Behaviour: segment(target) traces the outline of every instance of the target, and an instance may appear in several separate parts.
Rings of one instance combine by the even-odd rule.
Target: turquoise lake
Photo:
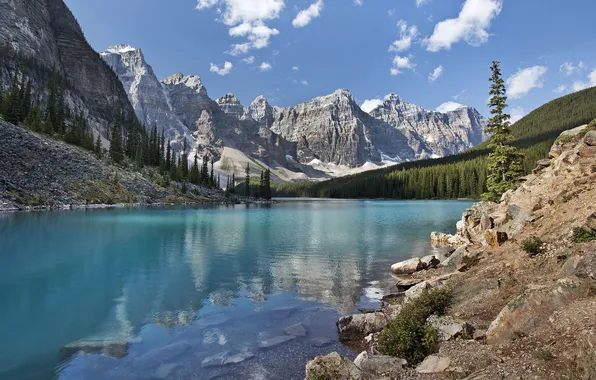
[[[349,356],[354,354],[338,342],[335,321],[340,315],[357,312],[358,307],[376,307],[384,291],[391,290],[390,265],[403,259],[433,253],[428,237],[432,231],[455,232],[455,224],[471,201],[309,201],[297,200],[262,206],[248,205],[150,209],[117,209],[0,214],[0,379],[304,379],[304,363],[318,355],[336,351]],[[272,339],[290,336],[283,330],[301,322],[307,333],[271,348],[259,347]]]

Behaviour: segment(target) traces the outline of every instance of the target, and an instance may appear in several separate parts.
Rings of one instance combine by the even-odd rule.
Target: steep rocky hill
[[[446,257],[426,257],[395,264],[391,269],[398,276],[397,289],[403,291],[383,297],[386,303],[380,311],[373,314],[348,316],[338,321],[340,338],[360,341],[360,347],[367,349],[353,362],[336,354],[318,358],[307,365],[307,379],[374,379],[383,378],[436,380],[441,379],[574,379],[590,380],[596,378],[596,122],[591,126],[584,126],[565,132],[552,147],[549,159],[541,161],[518,189],[504,194],[501,203],[478,203],[464,213],[457,225],[457,235],[432,234],[432,241],[447,248]],[[451,292],[453,300],[446,316],[431,316],[427,321],[437,335],[438,343],[422,363],[408,366],[402,360],[379,355],[379,334],[424,293],[425,289],[444,289]]]
[[[34,98],[46,99],[53,75],[57,74],[64,78],[66,83],[65,103],[73,115],[84,113],[92,128],[107,137],[108,126],[113,123],[118,108],[127,116],[133,113],[127,94],[118,78],[95,51],[89,46],[77,21],[62,0],[12,0],[0,2],[0,74],[6,87],[11,87],[11,74],[17,72],[27,75],[32,81]]]

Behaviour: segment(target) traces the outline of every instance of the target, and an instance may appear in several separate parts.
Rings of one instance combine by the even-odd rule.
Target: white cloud
[[[430,83],[431,83],[435,82],[438,78],[442,76],[443,72],[443,67],[441,64],[440,66],[436,68],[433,72],[429,74],[428,79]]]
[[[308,81],[306,80],[302,80],[300,83],[303,85],[308,85]]]
[[[260,70],[263,71],[268,71],[272,69],[272,65],[267,62],[262,62],[262,63],[259,67]]]
[[[361,108],[364,112],[369,113],[376,108],[384,103],[383,100],[379,99],[367,99],[362,103]]]
[[[557,87],[558,88],[553,89],[553,92],[557,94],[560,94],[566,91],[567,87],[566,85],[562,84]]]
[[[507,95],[513,99],[521,98],[535,88],[542,88],[544,84],[543,77],[549,69],[543,66],[535,66],[530,68],[520,69],[518,72],[507,79]]]
[[[417,65],[410,60],[414,57],[411,54],[410,56],[404,57],[400,56],[396,56],[394,57],[392,62],[393,66],[390,71],[392,76],[393,75],[398,75],[402,73],[402,69],[408,69],[413,70],[416,66]]]
[[[323,0],[318,0],[317,2],[312,4],[307,8],[299,12],[291,24],[296,28],[303,27],[307,25],[314,19],[320,17],[321,12],[324,6]]]
[[[526,115],[523,107],[517,107],[512,109],[511,108],[510,117],[511,115],[510,123],[513,124],[520,120],[521,119]]]
[[[391,9],[388,11],[388,15],[391,17],[395,14],[396,10],[397,9]]]
[[[389,52],[400,52],[408,50],[411,46],[413,41],[418,35],[418,30],[417,26],[413,25],[408,28],[408,23],[404,20],[400,20],[397,24],[400,30],[400,39],[393,42],[389,48]]]
[[[363,0],[354,0],[354,4],[360,6],[363,4]]]
[[[429,2],[431,0],[416,0],[416,6],[419,7],[420,7]]]
[[[457,99],[462,98],[467,98],[467,96],[464,97],[467,93],[468,90],[466,89],[457,94],[453,96],[454,101],[455,100],[459,100]]]
[[[252,56],[242,59],[242,62],[246,64],[250,65],[254,64],[255,58],[254,56]]]
[[[230,27],[229,34],[234,37],[246,37],[248,42],[241,44],[232,45],[231,49],[228,53],[234,55],[244,54],[250,49],[261,49],[268,46],[270,37],[279,34],[278,29],[270,28],[264,23],[266,21],[278,18],[285,5],[284,0],[199,0],[195,9],[204,10],[216,6],[222,22]]]
[[[297,66],[293,66],[292,69],[294,71],[299,71],[299,67]]]
[[[218,66],[212,63],[210,65],[210,72],[212,72],[222,76],[228,75],[231,71],[234,65],[230,62],[225,62],[223,66],[222,67],[218,67]]]
[[[463,105],[452,101],[447,101],[436,108],[436,111],[442,113],[446,113],[466,106]]]
[[[596,86],[596,69],[595,69],[588,74],[588,81],[584,82],[585,81],[576,81],[572,84],[572,88],[574,92],[576,92],[587,88]]]
[[[442,49],[450,49],[452,45],[464,39],[469,45],[478,46],[488,41],[489,36],[488,31],[494,18],[500,14],[503,4],[503,0],[465,0],[461,10],[457,18],[445,20],[436,24],[433,34],[425,41],[428,51],[436,52]]]
[[[572,62],[567,61],[560,66],[560,72],[564,73],[568,76],[570,76],[581,71],[585,68],[585,64],[581,61],[579,62],[577,66],[574,66]]]

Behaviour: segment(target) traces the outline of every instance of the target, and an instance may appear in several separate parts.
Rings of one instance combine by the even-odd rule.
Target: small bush
[[[582,227],[578,227],[573,229],[573,241],[576,243],[585,243],[590,242],[596,240],[596,231],[592,231]]]
[[[543,244],[542,240],[538,237],[534,236],[524,240],[524,241],[522,246],[523,250],[531,256],[535,256],[539,254],[543,253]]]
[[[421,297],[405,305],[397,318],[390,323],[389,327],[382,331],[379,337],[379,349],[382,354],[403,358],[407,360],[409,364],[414,365],[422,361],[427,356],[437,350],[437,333],[427,322],[427,318],[433,315],[443,315],[447,310],[451,301],[451,297],[450,293],[444,290],[433,289],[435,290],[425,291]]]

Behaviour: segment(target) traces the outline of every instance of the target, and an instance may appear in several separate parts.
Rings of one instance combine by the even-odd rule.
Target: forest
[[[486,162],[489,152],[486,142],[461,154],[442,158],[403,163],[382,169],[316,183],[277,183],[273,185],[273,195],[277,197],[361,198],[402,199],[452,199],[465,198],[478,199],[486,191],[487,167]],[[511,128],[515,138],[514,145],[518,147],[524,156],[523,165],[524,172],[528,174],[536,165],[537,161],[547,157],[550,148],[561,132],[588,123],[596,118],[596,86],[554,100],[538,108],[514,124]]]

